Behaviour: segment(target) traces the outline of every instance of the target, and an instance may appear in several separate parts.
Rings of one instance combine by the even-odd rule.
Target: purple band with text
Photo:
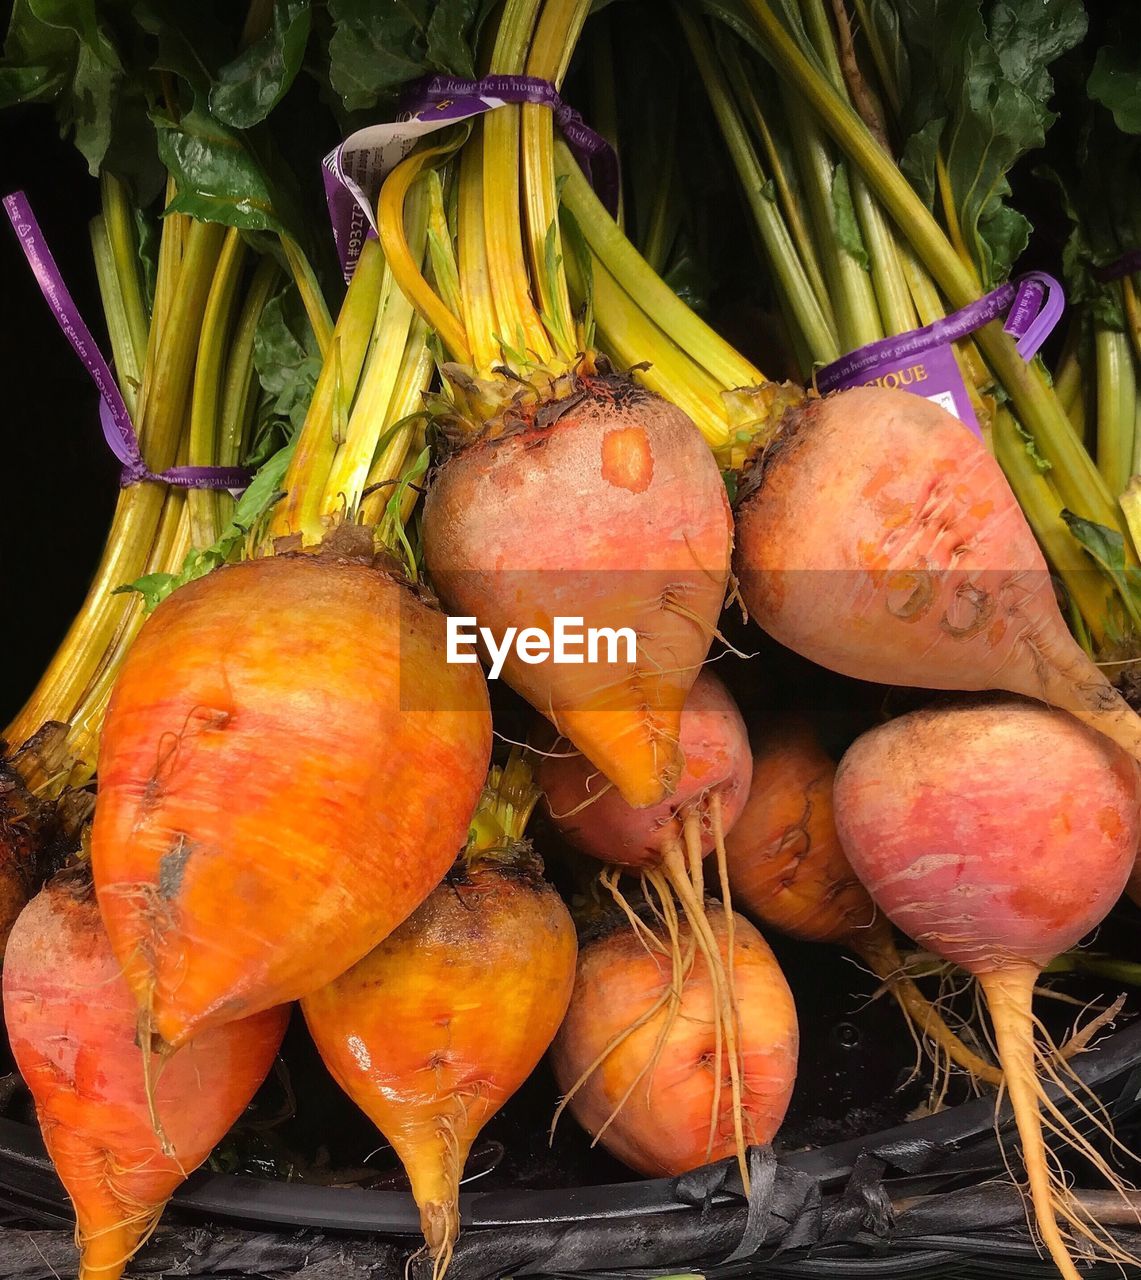
[[[374,207],[383,180],[412,150],[420,139],[440,129],[510,104],[535,104],[548,108],[582,169],[612,216],[617,213],[620,181],[617,156],[608,142],[584,123],[580,115],[561,99],[551,82],[525,75],[492,75],[476,81],[441,75],[416,83],[405,97],[400,120],[358,130],[324,158],[322,175],[333,233],[346,281],[351,278],[365,241],[376,235]]]
[[[195,466],[173,467],[160,473],[151,472],[142,458],[128,410],[112,373],[70,294],[24,193],[16,192],[4,197],[3,204],[32,272],[62,331],[100,392],[99,416],[104,436],[113,453],[123,465],[121,484],[125,486],[145,481],[156,481],[187,488],[238,489],[249,483],[250,472],[243,468]]]
[[[940,404],[981,437],[981,432],[952,349],[953,343],[989,323],[1004,317],[1004,330],[1016,338],[1017,353],[1026,361],[1032,359],[1062,316],[1065,305],[1064,291],[1058,281],[1045,273],[1034,272],[1006,284],[960,310],[929,325],[861,347],[817,372],[816,387],[822,393],[863,385],[877,385],[906,390]]]

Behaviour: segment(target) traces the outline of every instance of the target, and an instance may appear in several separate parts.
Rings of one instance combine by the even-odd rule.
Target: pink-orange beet
[[[525,662],[512,650],[502,677],[572,741],[633,807],[653,806],[674,791],[681,768],[678,740],[682,707],[707,654],[722,606],[731,558],[732,519],[720,473],[707,445],[686,414],[623,378],[586,378],[566,399],[545,403],[527,424],[479,439],[445,461],[426,498],[423,527],[426,564],[439,595],[452,614],[474,617],[500,639],[511,627],[540,629],[550,637],[556,617],[581,619],[584,628],[632,629],[637,636],[633,663],[625,647],[583,663]]]
[[[721,834],[731,830],[747,798],[751,763],[747,731],[739,709],[721,680],[705,669],[694,684],[681,717],[680,742],[685,764],[673,796],[649,808],[633,810],[585,757],[556,749],[540,759],[537,775],[552,816],[565,837],[580,850],[606,863],[634,869],[661,865],[667,845],[681,845],[683,816],[692,808],[702,813],[701,852],[712,853],[716,843],[707,803],[715,795],[719,805],[718,823]]]
[[[878,910],[849,863],[835,828],[832,792],[836,766],[821,745],[811,724],[805,719],[787,718],[768,722],[752,736],[754,767],[748,798],[738,819],[726,836],[728,876],[735,904],[763,923],[805,940],[845,946],[856,952],[897,1001],[906,1018],[971,1075],[992,1084],[1002,1083],[1000,1073],[959,1039],[906,973],[886,916]]]
[[[975,437],[942,408],[908,392],[861,387],[813,401],[787,415],[780,433],[744,479],[737,514],[736,572],[749,613],[773,637],[818,664],[860,679],[938,689],[1012,691],[1071,711],[1136,755],[1141,751],[1141,720],[1072,638],[1061,616],[1047,565],[1000,467]]]
[[[853,866],[879,906],[917,942],[975,975],[984,990],[1022,1146],[1039,1232],[1060,1272],[1071,1280],[1079,1277],[1058,1224],[1061,1217],[1093,1239],[1098,1234],[1064,1184],[1054,1177],[1044,1146],[1040,1105],[1050,1107],[1050,1124],[1113,1179],[1106,1165],[1045,1097],[1036,1074],[1031,994],[1042,967],[1096,926],[1117,901],[1129,876],[1138,844],[1141,798],[1138,766],[1125,752],[1063,711],[1004,697],[907,714],[866,734],[852,746],[839,765],[834,792],[837,829]],[[1111,1245],[1108,1256],[1123,1258]]]
[[[1040,969],[1096,927],[1120,897],[1132,868],[1138,840],[1140,795],[1137,767],[1126,755],[1063,713],[1022,701],[1004,699],[911,713],[863,735],[843,758],[835,782],[836,825],[854,868],[877,903],[911,938],[978,976],[1028,964]]]

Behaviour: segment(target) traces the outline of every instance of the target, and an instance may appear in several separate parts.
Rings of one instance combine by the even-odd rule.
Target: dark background
[[[118,465],[102,441],[94,384],[62,335],[27,266],[6,216],[0,218],[0,373],[6,395],[0,428],[0,576],[3,604],[0,608],[0,725],[5,724],[24,701],[80,605],[100,554],[118,491]],[[103,341],[102,317],[88,233],[88,221],[98,210],[98,187],[73,145],[61,143],[49,109],[9,110],[0,124],[0,196],[24,189],[77,305],[98,340]]]

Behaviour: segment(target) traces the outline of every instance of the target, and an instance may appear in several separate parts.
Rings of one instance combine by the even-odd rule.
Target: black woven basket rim
[[[416,1237],[420,1230],[419,1216],[411,1195],[405,1191],[319,1186],[199,1171],[174,1195],[172,1206],[210,1219],[260,1225]],[[517,1189],[461,1193],[461,1219],[466,1230],[560,1223],[574,1224],[691,1210],[693,1201],[680,1198],[677,1178],[657,1179],[551,1190]],[[903,1153],[933,1148],[953,1152],[987,1136],[996,1141],[995,1098],[988,1096],[874,1134],[816,1149],[781,1154],[781,1167],[812,1179],[821,1189],[836,1189],[846,1183],[861,1155],[872,1154],[907,1168]],[[0,1118],[0,1186],[57,1215],[67,1201],[36,1130],[31,1126]],[[1094,1093],[1121,1077],[1127,1077],[1115,1095],[1115,1109],[1141,1104],[1141,1023],[1140,1019],[1100,1042],[1073,1065],[1077,1074]],[[740,1202],[744,1192],[733,1162],[722,1162],[726,1171],[711,1202]],[[1008,1107],[998,1117],[998,1128],[1010,1122]]]

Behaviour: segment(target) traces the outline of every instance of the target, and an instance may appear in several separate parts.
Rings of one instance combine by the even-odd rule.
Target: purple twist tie
[[[1141,247],[1126,253],[1115,262],[1104,267],[1094,269],[1093,274],[1098,281],[1105,283],[1110,282],[1141,271]]]
[[[240,490],[250,482],[249,469],[233,467],[178,466],[159,473],[151,472],[142,458],[129,412],[110,369],[72,298],[24,192],[19,191],[4,197],[3,204],[32,272],[62,331],[100,392],[99,417],[106,442],[122,466],[120,484],[125,487],[142,482],[160,482],[183,488]]]

